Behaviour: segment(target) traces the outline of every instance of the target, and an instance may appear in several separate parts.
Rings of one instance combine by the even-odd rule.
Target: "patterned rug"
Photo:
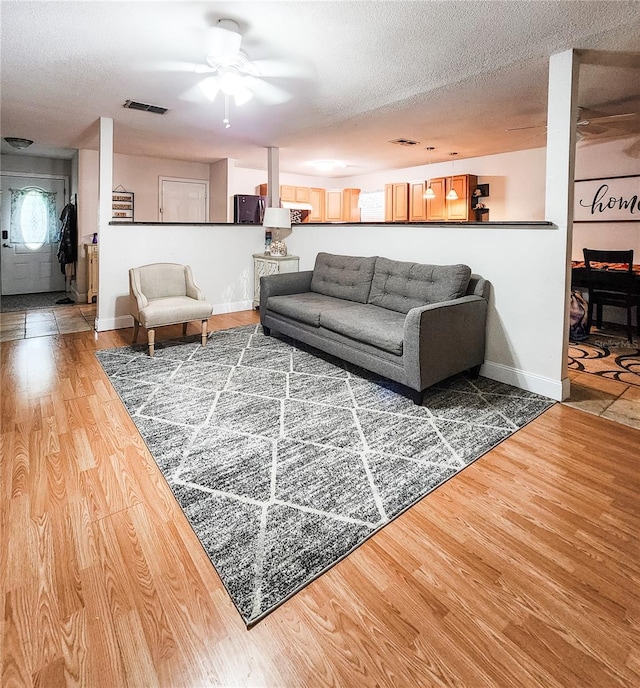
[[[261,327],[252,325],[212,333],[204,349],[194,338],[158,343],[155,358],[149,358],[143,345],[98,351],[96,355],[131,416],[246,624],[250,627],[344,557],[412,505],[551,406],[553,401],[488,379],[458,376],[430,389],[421,408],[398,392],[398,386],[289,339],[263,336]]]
[[[570,342],[568,351],[569,361],[569,369],[588,373],[634,385],[640,386],[640,341],[634,340],[633,345],[623,336],[612,333],[592,333],[584,342]]]

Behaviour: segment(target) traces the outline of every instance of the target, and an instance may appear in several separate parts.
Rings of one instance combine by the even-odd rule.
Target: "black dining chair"
[[[633,343],[632,309],[636,307],[636,322],[640,335],[640,278],[633,273],[633,250],[598,250],[585,248],[583,251],[586,270],[586,283],[588,290],[588,308],[587,331],[589,333],[593,319],[593,307],[596,307],[596,320],[598,328],[602,327],[603,306],[610,306],[627,309],[627,333],[629,342]]]

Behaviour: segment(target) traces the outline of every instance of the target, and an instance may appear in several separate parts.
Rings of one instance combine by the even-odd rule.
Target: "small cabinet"
[[[123,221],[134,222],[134,193],[125,191],[114,191],[112,194],[112,221]]]
[[[326,222],[360,222],[361,213],[358,205],[360,189],[352,188],[348,188],[340,190],[326,190]]]
[[[427,200],[426,209],[426,220],[431,221],[475,221],[475,214],[472,210],[472,191],[477,187],[477,176],[464,174],[443,178],[431,178],[431,187],[435,194],[434,198]],[[450,200],[445,197],[453,188],[459,198],[455,200]]]
[[[291,255],[283,256],[272,256],[268,254],[253,254],[254,268],[254,290],[253,307],[258,309],[260,300],[260,278],[264,276],[294,272],[298,272],[299,268],[299,257]]]
[[[405,182],[385,185],[385,222],[407,221],[409,218],[409,184]]]
[[[305,221],[310,223],[317,222],[325,222],[326,193],[324,188],[317,188],[311,187],[309,190],[309,202],[313,208],[308,215]]]
[[[445,178],[434,178],[430,180],[430,185],[435,195],[432,199],[427,199],[426,212],[426,217],[427,221],[447,221],[446,206],[446,202],[445,198],[447,191]]]
[[[87,294],[87,303],[92,303],[94,298],[97,298],[98,290],[98,257],[98,244],[85,244],[86,264]]]
[[[414,222],[425,222],[427,217],[426,208],[426,200],[424,196],[426,189],[426,182],[422,181],[417,182],[411,182],[409,186],[409,221]]]

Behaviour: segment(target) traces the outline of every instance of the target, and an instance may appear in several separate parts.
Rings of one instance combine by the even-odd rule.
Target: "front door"
[[[2,200],[0,218],[0,227],[2,239],[0,256],[1,290],[2,295],[63,291],[65,287],[65,277],[61,270],[57,257],[58,243],[59,218],[65,203],[65,182],[61,179],[26,177],[14,177],[2,175],[1,180]],[[23,223],[31,223],[30,234],[28,242],[18,235],[20,230],[15,225],[22,219],[14,217],[14,227],[11,226],[12,212],[16,213],[17,204],[11,202],[12,190],[23,190],[28,188],[38,189],[55,194],[55,240],[47,227],[43,226],[47,219],[45,208],[32,203],[28,210],[26,205],[19,206],[25,210],[21,214]]]
[[[208,182],[197,180],[184,180],[160,178],[160,218],[163,223],[179,223],[183,222],[202,223],[207,222],[207,190]]]

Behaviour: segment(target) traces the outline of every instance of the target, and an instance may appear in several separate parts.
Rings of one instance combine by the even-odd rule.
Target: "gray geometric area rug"
[[[292,340],[277,336],[265,337],[259,324],[212,332],[204,349],[194,337],[157,343],[155,358],[148,358],[144,344],[95,352],[97,357],[132,418],[247,626],[253,625],[423,497],[554,404],[549,399],[488,379],[456,376],[428,390],[421,408],[398,392],[399,386]]]

